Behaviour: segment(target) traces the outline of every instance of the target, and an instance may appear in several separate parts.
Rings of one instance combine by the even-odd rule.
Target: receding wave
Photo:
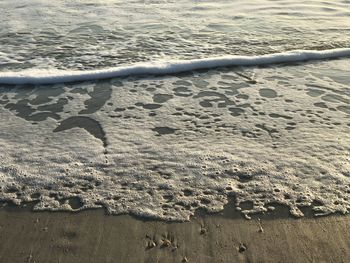
[[[72,211],[104,207],[110,214],[124,214],[129,213],[145,217],[177,221],[188,220],[199,209],[214,212],[222,211],[224,205],[231,199],[230,209],[240,211],[247,216],[255,213],[273,211],[280,204],[287,206],[294,216],[313,215],[325,215],[333,213],[350,214],[350,132],[350,100],[349,77],[350,59],[319,61],[317,65],[305,63],[297,66],[237,68],[163,76],[122,78],[90,83],[76,83],[37,87],[29,85],[24,88],[0,88],[0,203],[33,204],[35,210]]]
[[[314,50],[299,50],[256,56],[241,56],[229,55],[225,56],[200,59],[186,60],[162,61],[158,61],[143,63],[137,63],[133,65],[96,70],[75,71],[57,70],[51,70],[33,69],[16,72],[4,72],[0,73],[0,84],[11,84],[15,85],[26,84],[50,84],[70,82],[95,80],[138,75],[155,75],[172,74],[189,71],[203,69],[232,66],[256,66],[283,63],[298,62],[314,60],[332,59],[350,56],[350,48],[340,48],[336,49],[318,51]]]

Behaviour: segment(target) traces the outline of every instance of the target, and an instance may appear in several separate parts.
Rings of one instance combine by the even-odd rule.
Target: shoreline
[[[245,219],[238,213],[228,206],[219,214],[198,213],[188,222],[179,223],[137,218],[129,215],[106,215],[102,209],[81,211],[76,213],[68,212],[33,212],[28,208],[9,207],[0,208],[0,262],[148,262],[343,262],[350,257],[350,234],[347,230],[350,226],[350,215],[338,216],[334,215],[316,218],[309,217],[296,219],[288,216],[284,207],[279,207],[270,215],[260,215],[250,220]]]

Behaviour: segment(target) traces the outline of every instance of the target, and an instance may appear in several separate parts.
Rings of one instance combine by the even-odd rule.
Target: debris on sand
[[[245,252],[247,249],[247,248],[246,244],[242,243],[239,245],[239,247],[238,251],[241,253]]]
[[[151,249],[155,247],[156,247],[156,243],[152,240],[151,239],[148,243],[147,248]]]
[[[164,239],[162,240],[163,244],[162,242],[162,247],[169,247],[171,245],[171,241],[167,239]]]

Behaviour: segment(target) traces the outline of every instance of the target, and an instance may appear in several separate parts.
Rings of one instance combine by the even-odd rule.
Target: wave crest
[[[45,70],[33,69],[16,72],[4,72],[0,73],[0,84],[10,84],[14,85],[29,84],[52,84],[69,82],[84,81],[122,77],[137,75],[158,75],[171,74],[202,69],[206,69],[231,66],[257,66],[274,64],[315,60],[332,59],[350,56],[350,48],[335,49],[319,51],[315,50],[298,50],[264,55],[252,56],[240,56],[230,55],[219,57],[215,57],[199,59],[187,60],[159,61],[141,63],[137,63],[133,65],[95,70],[78,71],[64,70]]]

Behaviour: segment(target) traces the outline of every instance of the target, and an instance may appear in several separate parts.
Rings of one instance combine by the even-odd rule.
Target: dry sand
[[[46,212],[31,212],[27,209],[9,207],[0,209],[0,262],[34,262],[38,263],[45,262],[182,262],[350,262],[350,216],[331,216],[320,218],[312,218],[294,219],[290,218],[285,208],[280,208],[272,215],[259,215],[250,220],[244,219],[228,206],[221,215],[210,215],[200,214],[194,217],[191,222],[181,223],[168,223],[159,221],[141,220],[128,215],[116,216],[108,216],[101,210],[93,210],[76,213]]]

